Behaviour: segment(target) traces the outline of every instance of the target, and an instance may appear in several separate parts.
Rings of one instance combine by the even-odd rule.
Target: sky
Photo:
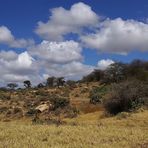
[[[104,69],[113,63],[119,61],[127,63],[135,59],[148,60],[148,0],[81,0],[83,1],[75,0],[12,0],[14,1],[6,0],[0,0],[0,85],[5,85],[10,82],[21,83],[25,80],[30,80],[35,85],[46,80],[49,76],[54,76],[58,77],[63,76],[67,79],[80,79],[85,75],[93,71],[93,69]]]

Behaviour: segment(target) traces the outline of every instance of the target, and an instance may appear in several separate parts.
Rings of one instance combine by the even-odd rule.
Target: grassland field
[[[64,119],[66,124],[58,126],[54,125],[50,125],[32,124],[32,122],[27,119],[23,119],[9,122],[0,122],[0,148],[148,148],[148,110],[143,110],[145,111],[140,111],[136,113],[127,114],[125,117],[121,114],[115,117],[102,117],[103,113],[102,111],[91,113],[81,115],[76,118],[72,119]]]

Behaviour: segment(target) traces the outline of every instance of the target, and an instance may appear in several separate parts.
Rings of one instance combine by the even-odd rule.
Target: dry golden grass
[[[26,121],[0,122],[0,147],[3,148],[123,148],[132,148],[130,147],[137,148],[139,147],[144,148],[148,148],[148,111],[141,112],[139,113],[135,113],[125,119],[124,118],[119,120],[117,117],[101,118],[102,112],[99,112],[82,115],[77,118],[73,119],[66,119],[67,123],[66,125],[62,125],[58,127],[54,125],[32,125],[30,122]]]

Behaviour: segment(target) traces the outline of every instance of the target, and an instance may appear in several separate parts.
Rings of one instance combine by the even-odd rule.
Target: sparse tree
[[[53,87],[54,83],[54,81],[55,77],[48,77],[47,80],[46,85],[49,87]]]
[[[7,84],[7,87],[11,89],[12,90],[14,90],[17,86],[18,88],[18,84],[14,83],[11,83]]]
[[[126,75],[126,71],[125,73],[126,69],[126,65],[122,63],[118,62],[120,63],[116,62],[118,63],[114,63],[109,66],[104,72],[103,82],[108,83],[116,82],[116,83],[120,82],[120,81],[125,79]]]
[[[25,87],[28,88],[32,87],[31,86],[31,82],[28,80],[26,80],[23,82]]]
[[[60,87],[58,86],[63,86],[65,82],[64,77],[61,77],[57,78],[57,86]]]
[[[89,74],[88,75],[83,77],[82,82],[87,82],[100,81],[104,74],[102,70],[94,69],[94,71]]]
[[[43,88],[44,86],[44,84],[42,83],[40,83],[36,86],[39,88]]]

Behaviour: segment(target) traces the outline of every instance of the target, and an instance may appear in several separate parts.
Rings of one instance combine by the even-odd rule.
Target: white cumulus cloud
[[[99,63],[97,65],[98,69],[104,70],[105,69],[110,65],[114,63],[114,61],[110,59],[103,59],[97,62]]]
[[[91,33],[85,36],[82,36],[81,39],[84,44],[90,48],[96,49],[99,53],[99,51],[105,52],[109,52],[121,54],[126,54],[131,51],[134,50],[147,51],[148,49],[148,24],[147,24],[133,20],[124,20],[120,18],[119,18],[112,20],[108,19],[101,23],[100,26],[99,30],[95,33]]]
[[[34,46],[36,47],[31,47],[29,50],[31,54],[32,55],[37,57],[37,58],[46,60],[51,63],[65,63],[73,61],[79,61],[83,59],[82,55],[81,54],[82,49],[79,44],[79,43],[76,42],[71,40],[72,41],[58,42],[53,42],[45,41],[41,42],[41,44]]]
[[[0,82],[4,81],[5,82],[9,81],[12,82],[19,82],[24,80],[28,78],[29,78],[30,75],[35,75],[37,71],[34,59],[29,55],[27,51],[26,51],[22,53],[18,54],[13,51],[1,51],[0,54],[0,70],[1,68],[0,75]]]
[[[12,35],[10,30],[6,27],[4,26],[0,26],[0,43],[11,43],[14,39],[13,35]]]
[[[40,21],[39,23],[38,21],[38,25],[35,31],[35,32],[43,38],[47,40],[58,41],[63,39],[63,36],[69,33],[76,33],[80,32],[83,28],[83,27],[87,27],[89,28],[93,26],[96,26],[98,22],[98,18],[99,18],[91,8],[91,7],[81,2],[80,2],[71,6],[70,10],[67,10],[62,7],[51,9],[51,15],[49,18],[48,22],[45,23]]]
[[[5,44],[11,47],[22,48],[29,46],[35,43],[34,42],[34,41],[30,39],[27,40],[23,39],[15,39],[15,38],[10,30],[5,26],[0,26],[0,44]]]

